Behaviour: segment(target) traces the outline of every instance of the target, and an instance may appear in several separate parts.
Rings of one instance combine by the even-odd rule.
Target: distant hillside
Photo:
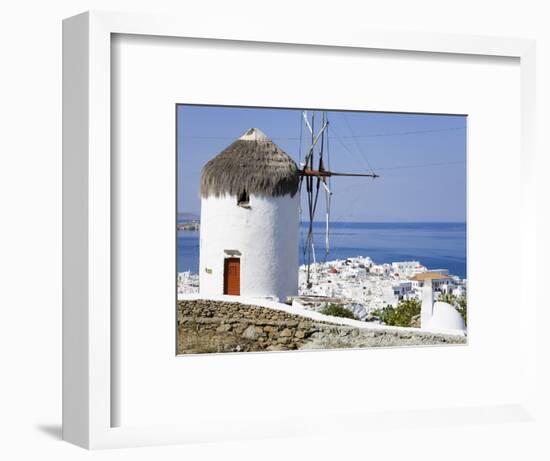
[[[200,217],[198,214],[185,212],[178,212],[177,217],[179,222],[184,221],[196,221],[200,219]]]

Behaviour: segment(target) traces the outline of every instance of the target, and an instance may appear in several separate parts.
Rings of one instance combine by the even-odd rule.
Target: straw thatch
[[[229,195],[238,196],[245,191],[250,195],[271,196],[295,195],[298,189],[299,178],[297,165],[288,155],[268,138],[259,129],[251,128],[240,138],[234,142],[204,166],[201,179],[201,197]]]

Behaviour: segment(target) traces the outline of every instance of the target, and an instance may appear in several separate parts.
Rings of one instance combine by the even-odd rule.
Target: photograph
[[[176,109],[176,135],[177,203],[175,212],[177,253],[176,258],[176,314],[177,354],[229,353],[457,345],[467,345],[467,115],[429,114],[334,110],[313,108],[281,108],[177,104]]]

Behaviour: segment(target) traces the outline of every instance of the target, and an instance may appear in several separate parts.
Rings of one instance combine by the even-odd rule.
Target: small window
[[[243,190],[241,194],[239,196],[237,201],[237,205],[243,207],[249,207],[249,196],[246,190]]]

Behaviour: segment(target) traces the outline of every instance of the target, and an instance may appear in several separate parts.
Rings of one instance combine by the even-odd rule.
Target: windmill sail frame
[[[321,128],[315,133],[315,110],[311,114],[311,121],[308,117],[308,111],[304,110],[301,117],[311,137],[310,145],[300,170],[299,193],[305,180],[306,185],[308,216],[308,230],[303,250],[305,262],[307,267],[307,280],[306,284],[308,289],[312,287],[311,276],[311,263],[316,264],[315,247],[314,241],[313,226],[318,203],[321,184],[325,192],[325,257],[330,252],[330,222],[331,200],[333,193],[330,186],[330,178],[334,176],[341,177],[370,177],[374,179],[379,177],[377,173],[336,172],[330,171],[329,142],[329,122],[326,110],[322,112]],[[329,169],[325,168],[323,156],[326,151]],[[317,149],[318,159],[317,169],[314,169],[315,155]],[[302,213],[302,207],[299,212]]]

